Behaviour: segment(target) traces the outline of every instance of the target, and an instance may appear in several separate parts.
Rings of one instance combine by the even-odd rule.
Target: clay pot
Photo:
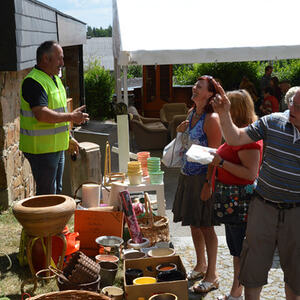
[[[122,289],[118,287],[114,286],[107,286],[103,288],[101,292],[105,295],[110,297],[114,300],[122,300],[123,298],[124,293]]]
[[[98,254],[100,255],[96,255],[95,258],[96,262],[99,263],[103,261],[105,261],[117,263],[119,262],[119,258],[117,256],[113,255]]]
[[[178,298],[177,296],[171,293],[164,293],[160,294],[151,296],[148,300],[177,300]]]
[[[144,252],[134,251],[126,253],[123,255],[123,259],[125,260],[130,259],[140,259],[145,257],[147,255]]]
[[[76,203],[72,198],[64,195],[42,195],[38,196],[35,196],[16,202],[13,207],[13,212],[16,218],[20,223],[28,234],[32,236],[41,236],[43,237],[55,235],[62,232],[65,226],[76,209]]]
[[[176,271],[177,269],[177,265],[173,263],[165,263],[161,264],[157,266],[156,267],[157,272],[165,272]]]
[[[60,277],[57,277],[57,285],[60,291],[69,290],[84,290],[98,292],[100,289],[100,283],[101,279],[100,274],[97,279],[94,281],[87,283],[80,284],[78,283],[67,282],[63,281]]]

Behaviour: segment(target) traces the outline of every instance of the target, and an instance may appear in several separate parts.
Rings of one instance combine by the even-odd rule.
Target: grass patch
[[[23,281],[32,279],[32,276],[28,266],[21,267],[17,258],[17,255],[19,251],[19,246],[22,227],[15,218],[10,207],[10,209],[0,213],[0,230],[1,234],[0,239],[0,299],[6,297],[11,300],[17,300],[21,299],[21,285]],[[54,279],[47,282],[39,281],[37,290],[35,291],[35,295],[37,295],[54,291],[58,291],[58,288]],[[74,223],[73,216],[68,224],[70,231],[73,231]],[[5,254],[9,256],[12,262],[12,266],[10,270],[7,270],[9,262]],[[25,285],[25,291],[31,289],[33,285]]]

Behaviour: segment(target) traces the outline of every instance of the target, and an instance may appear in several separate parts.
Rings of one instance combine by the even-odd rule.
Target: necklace
[[[202,115],[202,111],[200,114],[197,114],[196,110],[194,113],[195,117],[199,119]]]

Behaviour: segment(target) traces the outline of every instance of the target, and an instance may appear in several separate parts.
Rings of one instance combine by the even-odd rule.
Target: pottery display
[[[120,247],[124,242],[124,241],[121,237],[115,236],[100,236],[95,239],[96,243],[98,244],[100,248],[103,247],[109,247],[111,248],[111,252],[118,257],[120,256],[119,253]]]
[[[127,285],[131,285],[133,284],[133,280],[139,277],[142,277],[143,275],[143,271],[140,269],[132,268],[128,268],[125,272],[125,280]]]
[[[150,250],[149,250],[147,254],[149,255],[147,256],[154,257],[158,257],[171,256],[175,255],[175,250],[171,248],[154,248]]]
[[[177,268],[176,264],[172,263],[163,263],[157,266],[156,267],[157,272],[165,272],[176,271],[177,269]]]
[[[123,298],[124,291],[120,288],[115,286],[107,286],[102,289],[102,294],[106,295],[106,296],[110,297],[114,300],[122,300]]]
[[[116,263],[105,261],[99,263],[100,265],[100,274],[101,278],[100,287],[102,288],[104,287],[113,285],[117,271],[118,271],[118,266]]]
[[[171,293],[164,293],[160,294],[151,296],[148,300],[177,300],[178,298],[177,296]]]
[[[63,195],[50,195],[45,195],[35,196],[16,202],[13,207],[13,213],[16,218],[23,227],[27,234],[34,236],[39,236],[43,237],[55,235],[61,233],[76,209],[76,204],[73,198]]]
[[[137,251],[133,251],[131,252],[126,253],[123,255],[123,259],[127,260],[128,259],[138,259],[143,258],[147,255],[143,252]]]
[[[149,284],[153,284],[157,282],[156,278],[152,277],[139,277],[133,280],[133,285],[140,285]]]
[[[104,254],[98,254],[100,255],[96,255],[95,258],[96,262],[99,263],[103,261],[105,261],[117,263],[119,262],[119,258],[118,257],[114,255]]]
[[[129,239],[127,243],[128,248],[132,248],[138,250],[142,249],[143,248],[147,248],[150,244],[150,243],[149,239],[143,237],[142,239],[142,243],[134,243],[132,239]]]

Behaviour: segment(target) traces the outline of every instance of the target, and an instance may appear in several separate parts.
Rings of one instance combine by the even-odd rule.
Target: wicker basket
[[[55,292],[48,293],[46,294],[38,295],[29,299],[34,300],[57,300],[55,299],[64,300],[111,300],[111,298],[106,296],[105,295],[87,291],[71,290],[67,290],[69,291]]]
[[[146,211],[144,216],[139,218],[138,217],[138,221],[143,237],[149,239],[150,243],[151,246],[158,242],[169,242],[170,238],[169,233],[169,220],[167,217],[161,216],[153,216],[151,205],[148,193],[144,193],[145,205],[145,209]]]

